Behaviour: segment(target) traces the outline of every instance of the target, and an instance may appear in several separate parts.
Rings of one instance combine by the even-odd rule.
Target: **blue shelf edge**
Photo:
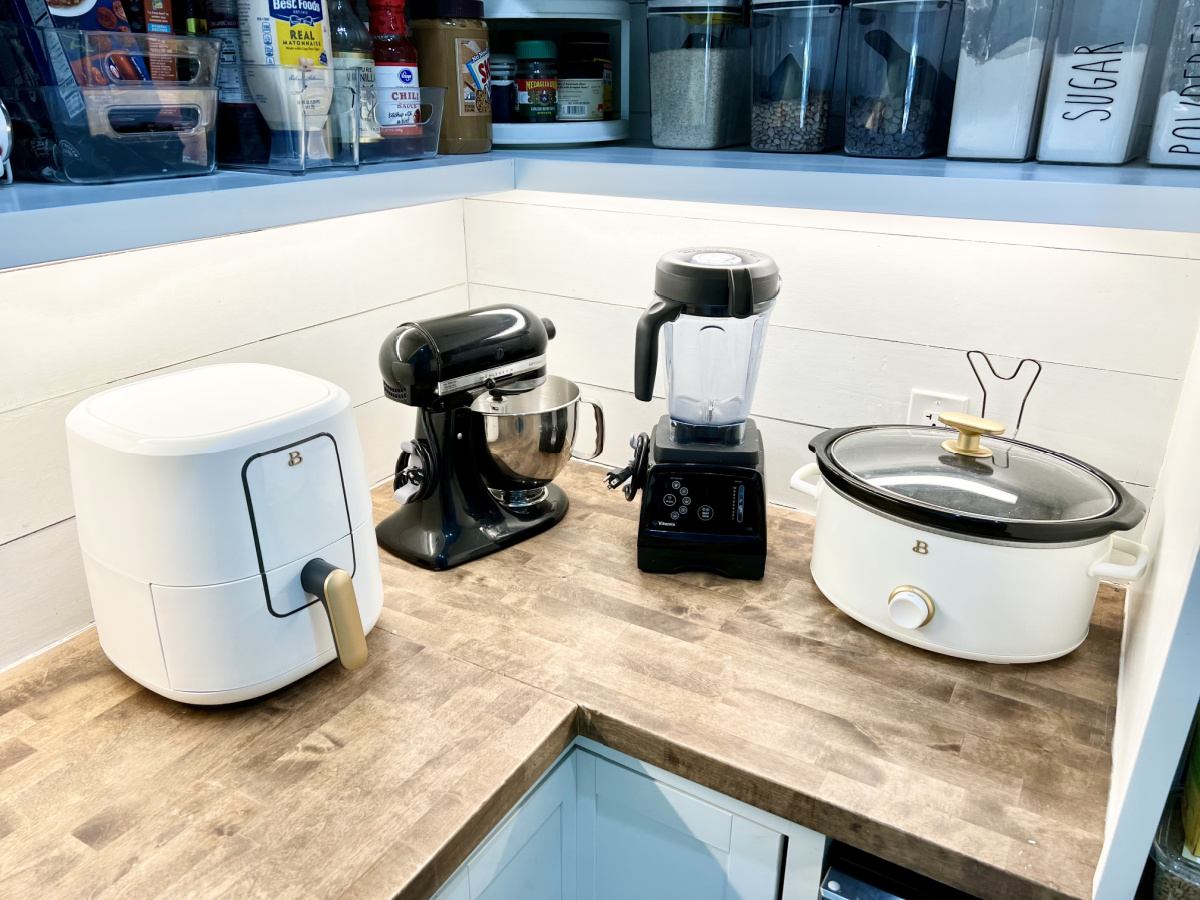
[[[447,157],[294,177],[223,171],[212,176],[99,186],[69,186],[22,183],[0,187],[0,270],[511,190],[521,190],[807,209],[1200,233],[1200,169],[1158,169],[1139,164],[1105,167],[966,162],[942,159],[904,160],[857,159],[838,153],[814,155],[772,155],[747,150],[688,151],[624,145],[546,150],[504,150],[478,156]]]
[[[0,188],[0,269],[51,262],[264,229],[355,214],[424,204],[511,189],[514,181],[514,162],[488,155],[484,157],[449,157],[314,173],[301,177],[225,171],[209,176],[93,186],[20,183]]]
[[[1114,167],[960,161],[941,158],[898,160],[853,158],[839,152],[812,155],[766,154],[745,149],[710,151],[669,150],[647,147],[624,146],[570,150],[528,150],[502,153],[516,162],[516,188],[525,190],[837,211],[1200,233],[1200,169],[1165,169],[1135,163]]]

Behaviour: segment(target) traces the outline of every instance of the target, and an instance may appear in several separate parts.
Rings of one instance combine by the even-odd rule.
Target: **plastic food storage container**
[[[771,152],[818,152],[835,145],[840,139],[839,129],[832,127],[835,78],[844,4],[827,0],[753,0],[752,57],[753,65],[751,146],[756,150]]]
[[[1032,157],[1036,146],[1036,125],[1051,54],[1047,52],[1057,0],[974,0],[966,8],[947,155],[954,157],[1005,160],[1023,160]]]
[[[1050,77],[1037,155],[1039,161],[1104,164],[1122,164],[1138,152],[1139,129],[1134,126],[1143,118],[1142,109],[1146,99],[1143,85],[1157,0],[1064,0]]]
[[[0,22],[0,42],[7,48],[0,70],[0,99],[7,107],[13,127],[12,168],[20,178],[63,183],[97,184],[212,173],[216,165],[217,66],[221,41],[213,39],[28,27]],[[155,81],[144,78],[154,72]]]
[[[750,28],[745,24],[741,0],[722,0],[710,3],[682,3],[677,0],[648,0],[652,134],[653,145],[666,148],[709,149],[747,143],[750,138]]]
[[[1155,868],[1153,891],[1154,900],[1200,900],[1200,863],[1185,856],[1179,792],[1173,792],[1169,797],[1152,849],[1152,857]]]
[[[957,61],[956,51],[960,35],[962,5],[946,0],[852,0],[847,14],[849,31],[845,139],[845,153],[857,156],[911,158],[944,152],[954,92],[953,69]]]
[[[1163,78],[1159,95],[1149,154],[1149,162],[1156,165],[1200,166],[1200,0],[1180,0],[1178,15],[1167,52]]]

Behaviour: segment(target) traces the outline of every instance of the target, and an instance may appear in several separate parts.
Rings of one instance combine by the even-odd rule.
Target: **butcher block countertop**
[[[428,898],[578,733],[746,802],[986,898],[1089,898],[1103,831],[1123,607],[1121,592],[1102,588],[1089,639],[1065,660],[1007,668],[937,656],[887,639],[845,617],[822,598],[808,574],[812,519],[772,508],[767,575],[763,582],[737,582],[701,574],[668,577],[640,573],[635,565],[636,505],[603,488],[599,469],[574,464],[559,479],[573,503],[565,521],[544,535],[447,573],[429,573],[384,556],[385,609],[368,641],[370,660],[354,673],[333,664],[258,702],[213,709],[180,705],[141,688],[110,665],[91,630],[0,676],[0,897],[117,897]],[[388,489],[376,491],[376,516],[392,511]]]

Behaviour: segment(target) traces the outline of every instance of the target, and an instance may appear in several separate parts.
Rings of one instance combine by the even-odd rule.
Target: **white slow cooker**
[[[941,421],[959,430],[908,426],[872,426],[828,430],[809,443],[818,460],[794,473],[790,486],[818,501],[811,570],[816,585],[835,606],[865,625],[906,643],[952,656],[998,663],[1033,663],[1071,653],[1086,637],[1100,579],[1134,582],[1146,571],[1149,549],[1115,533],[1136,527],[1145,508],[1111,477],[1079,460],[1000,436],[1004,426],[972,415],[944,414]],[[1114,552],[1133,558],[1127,565],[1113,560]]]

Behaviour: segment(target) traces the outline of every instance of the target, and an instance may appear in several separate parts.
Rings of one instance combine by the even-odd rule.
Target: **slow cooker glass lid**
[[[955,454],[943,448],[942,442],[957,435],[953,430],[937,427],[878,427],[855,431],[838,438],[829,448],[830,459],[849,476],[891,497],[959,516],[1009,522],[1082,521],[1108,515],[1117,507],[1118,497],[1101,477],[1076,461],[1033,446],[1000,438],[984,438],[983,444],[994,452],[991,458],[981,459]]]

